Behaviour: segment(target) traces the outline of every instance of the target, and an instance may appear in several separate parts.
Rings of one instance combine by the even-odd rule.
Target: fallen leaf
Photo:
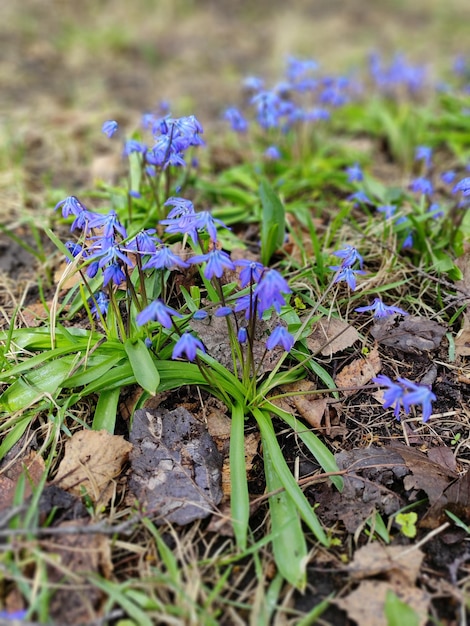
[[[276,392],[277,397],[272,400],[275,405],[290,413],[295,412],[313,428],[320,429],[322,425],[323,418],[328,405],[328,399],[313,393],[307,393],[315,390],[312,386],[312,382],[307,380],[303,379],[280,387],[281,393],[286,395],[280,395]]]
[[[119,474],[123,465],[128,460],[132,445],[121,436],[113,435],[104,430],[99,431],[83,430],[75,433],[66,443],[64,458],[60,464],[55,481],[61,488],[79,496],[85,491],[94,502],[105,506],[112,497],[114,480]]]
[[[48,602],[49,616],[57,623],[68,625],[74,625],[90,623],[97,619],[100,615],[101,606],[104,600],[104,594],[98,587],[88,584],[88,578],[90,574],[95,573],[100,574],[107,578],[111,576],[113,568],[111,557],[110,539],[99,533],[80,533],[80,529],[86,526],[88,520],[78,520],[61,523],[57,528],[70,529],[70,534],[56,535],[52,538],[40,541],[41,548],[50,555],[47,564],[47,579],[51,585],[58,585]]]
[[[383,447],[371,446],[367,448],[360,448],[342,452],[335,455],[335,460],[340,470],[348,470],[347,474],[343,476],[344,487],[341,493],[326,484],[316,489],[315,497],[321,506],[322,514],[327,521],[333,523],[339,519],[343,522],[348,532],[353,534],[377,511],[390,516],[402,507],[404,503],[398,493],[394,493],[392,489],[395,483],[401,481],[409,471],[399,454],[389,448]]]
[[[400,600],[404,602],[414,610],[419,617],[419,624],[426,625],[430,596],[424,591],[417,588],[415,584],[419,574],[424,555],[419,549],[414,549],[410,552],[405,546],[384,546],[378,542],[372,542],[360,548],[355,552],[353,561],[347,568],[352,579],[361,580],[360,586],[344,598],[334,600],[334,603],[347,613],[350,618],[362,626],[389,626],[384,610],[386,596],[388,591],[395,593]],[[384,580],[363,580],[377,576]]]
[[[468,314],[464,312],[463,317],[463,322],[462,327],[456,336],[454,341],[455,347],[455,354],[458,356],[470,356],[470,318]]]
[[[429,449],[427,453],[428,458],[435,463],[440,465],[447,470],[451,472],[455,473],[457,469],[457,465],[454,453],[450,447],[446,446],[436,446]]]
[[[308,348],[314,353],[320,352],[323,356],[331,357],[332,355],[342,351],[351,346],[359,339],[359,335],[355,328],[351,326],[345,321],[335,318],[319,320],[313,327],[311,335],[306,340]]]
[[[423,626],[428,623],[428,612],[430,597],[426,592],[416,587],[409,587],[390,582],[376,581],[362,581],[356,589],[344,598],[333,600],[336,605],[347,613],[349,618],[361,626],[389,626],[389,622],[385,614],[385,604],[387,592],[392,591],[403,602],[412,608],[418,616],[420,626]]]
[[[413,353],[417,351],[430,351],[438,348],[442,339],[446,332],[446,328],[434,321],[420,316],[407,316],[397,322],[398,317],[395,315],[382,318],[378,318],[371,330],[371,334],[380,344],[394,347],[408,353]]]
[[[337,375],[335,379],[337,387],[345,389],[342,392],[346,397],[356,393],[355,388],[359,388],[366,384],[375,376],[380,372],[382,366],[377,347],[374,347],[366,357],[361,357],[356,359],[342,369]]]
[[[442,496],[443,492],[453,479],[457,478],[456,474],[429,459],[427,455],[420,451],[402,444],[395,443],[390,446],[392,450],[400,455],[411,474],[404,478],[404,486],[406,490],[410,490],[415,489],[424,491],[428,497],[431,505],[435,503]]]
[[[0,479],[0,511],[11,508],[20,477],[25,476],[23,496],[24,501],[32,494],[32,485],[38,485],[42,478],[45,470],[45,465],[42,457],[32,450],[24,455],[18,457],[12,462],[8,464],[2,464]]]
[[[400,577],[404,578],[406,583],[411,585],[415,583],[419,573],[424,554],[418,549],[413,549],[411,554],[405,546],[385,546],[378,542],[371,542],[361,547],[355,552],[353,562],[348,566],[348,570],[352,578],[357,580],[380,575],[386,575],[390,578],[391,574],[399,574]]]
[[[48,318],[49,314],[46,310],[42,302],[38,302],[27,305],[21,313],[21,315],[26,326],[30,328],[33,327],[37,327],[44,323]],[[52,302],[48,302],[49,308]]]
[[[142,409],[135,411],[130,439],[134,447],[131,456],[131,475],[129,486],[141,505],[159,516],[160,523],[169,522],[181,525],[207,517],[222,498],[221,479],[222,457],[204,425],[193,417],[185,408],[180,407],[170,411],[161,408],[150,410]]]

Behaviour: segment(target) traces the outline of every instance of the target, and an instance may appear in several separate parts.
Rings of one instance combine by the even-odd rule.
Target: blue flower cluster
[[[354,78],[345,76],[321,75],[316,61],[310,59],[304,60],[291,56],[287,60],[285,75],[280,82],[270,89],[266,87],[264,81],[257,77],[250,77],[244,81],[244,85],[248,98],[248,106],[253,110],[255,123],[265,131],[274,128],[279,129],[284,133],[300,123],[314,123],[330,119],[332,110],[348,103],[359,88]],[[225,110],[223,117],[235,132],[244,133],[248,131],[250,123],[243,111],[232,105]],[[267,159],[278,159],[281,155],[277,146],[271,145],[266,150],[265,155]]]
[[[395,382],[385,375],[380,375],[372,379],[376,384],[388,388],[384,391],[383,398],[383,404],[384,408],[394,407],[394,416],[400,420],[400,410],[402,407],[407,415],[410,411],[410,407],[414,405],[421,406],[423,422],[427,422],[432,414],[432,402],[436,400],[436,396],[428,386],[415,383],[405,378],[398,377],[397,382]]]
[[[138,271],[140,288],[145,290],[146,278],[159,271],[162,280],[168,280],[168,272],[177,271],[183,272],[192,266],[200,266],[204,279],[218,282],[226,271],[238,272],[241,292],[229,305],[221,301],[214,312],[217,317],[233,316],[240,344],[247,342],[252,346],[256,320],[280,311],[286,303],[285,296],[292,291],[279,272],[265,267],[261,263],[242,259],[234,262],[221,247],[218,238],[218,229],[228,227],[208,211],[196,211],[191,200],[177,196],[170,196],[164,204],[170,211],[158,224],[159,231],[170,237],[180,235],[183,245],[176,249],[158,237],[156,228],[146,228],[130,236],[115,210],[102,213],[91,211],[75,196],[69,196],[57,204],[55,209],[61,209],[63,218],[72,219],[71,231],[79,237],[78,241],[67,241],[66,246],[70,256],[68,263],[74,258],[83,276],[101,278],[102,287],[89,300],[90,311],[97,318],[104,319],[117,290],[131,294],[138,311],[135,321],[138,327],[153,323],[167,331],[167,337],[176,334],[172,358],[185,357],[191,361],[196,358],[198,350],[204,352],[204,344],[177,323],[184,316],[165,302],[163,289],[161,296],[148,303],[145,297],[139,297],[132,276]],[[151,166],[162,171],[169,165],[184,166],[183,152],[189,147],[203,144],[199,136],[203,128],[194,116],[175,119],[167,115],[161,118],[148,113],[144,118],[144,126],[151,129],[156,143],[150,148],[135,139],[125,143],[125,154],[137,152],[143,155],[143,167]],[[278,325],[266,340],[266,349],[270,350],[279,345],[289,352],[295,340],[283,325]],[[109,138],[118,131],[118,123],[108,119],[101,129]],[[205,310],[193,312],[195,318],[201,319],[208,314]],[[246,325],[240,324],[236,313],[244,313]],[[147,344],[150,348],[153,342],[148,334]],[[181,324],[186,324],[186,315]]]

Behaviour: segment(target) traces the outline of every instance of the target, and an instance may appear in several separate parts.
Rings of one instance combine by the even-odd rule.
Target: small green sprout
[[[417,513],[413,512],[407,513],[399,513],[395,518],[396,523],[400,526],[400,530],[403,535],[409,538],[413,538],[416,537],[417,531],[416,525],[418,518]]]

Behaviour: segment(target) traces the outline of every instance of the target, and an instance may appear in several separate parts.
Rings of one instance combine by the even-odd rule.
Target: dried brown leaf
[[[16,458],[14,462],[3,470],[0,476],[0,511],[7,509],[11,507],[20,476],[25,475],[26,479],[24,485],[23,499],[28,498],[32,492],[31,484],[38,485],[45,471],[45,465],[42,457],[32,450],[24,455]]]
[[[132,445],[120,436],[113,435],[104,430],[98,431],[84,430],[76,433],[66,442],[64,458],[60,464],[56,478],[56,482],[61,488],[71,492],[76,495],[81,495],[84,489],[94,503],[107,504],[112,497],[114,480],[119,474],[123,465],[127,460],[132,449]]]
[[[355,328],[351,326],[345,321],[335,318],[319,320],[313,327],[311,335],[306,339],[308,348],[314,353],[320,352],[324,356],[331,356],[350,347],[359,339],[359,335]]]
[[[463,316],[463,323],[462,327],[456,336],[454,341],[455,345],[455,352],[457,356],[470,356],[470,319],[469,315],[465,313]]]
[[[411,554],[402,546],[384,546],[378,542],[371,542],[361,547],[355,552],[353,561],[348,567],[351,577],[355,579],[362,579],[379,575],[386,575],[389,577],[398,573],[404,579],[407,584],[414,584],[418,576],[424,555],[419,549],[414,549]]]
[[[388,620],[385,614],[385,603],[388,590],[392,592],[403,602],[412,608],[418,616],[420,626],[424,626],[427,622],[428,610],[430,599],[426,592],[416,587],[412,587],[391,582],[377,581],[362,581],[358,587],[346,597],[332,601],[347,613],[349,618],[361,626],[388,626]]]
[[[380,372],[382,366],[377,347],[374,347],[366,357],[361,357],[356,359],[342,369],[337,375],[335,380],[336,384],[339,388],[345,388],[343,393],[346,397],[355,393],[354,388],[359,388],[366,384],[375,376]]]
[[[382,318],[378,318],[371,330],[371,334],[380,344],[394,347],[408,353],[412,353],[418,351],[430,351],[438,348],[442,339],[446,332],[446,328],[434,321],[420,316],[407,316],[397,322],[397,316],[393,315]]]

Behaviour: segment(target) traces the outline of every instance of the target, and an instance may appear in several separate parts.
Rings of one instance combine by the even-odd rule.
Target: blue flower
[[[446,184],[451,184],[454,180],[456,175],[455,171],[451,170],[444,172],[441,175],[441,180]]]
[[[456,193],[461,192],[464,197],[466,197],[470,196],[470,177],[468,177],[463,179],[453,187],[452,193]]]
[[[88,211],[84,205],[79,201],[77,197],[73,196],[68,196],[63,200],[57,203],[54,210],[57,210],[60,206],[62,209],[62,215],[65,219],[71,215],[77,216],[84,212],[88,213]]]
[[[72,241],[66,241],[65,246],[72,256],[75,258],[78,256],[82,253],[83,253],[83,257],[86,257],[86,253],[81,245],[76,242]],[[66,257],[66,262],[69,263],[71,262],[69,258],[70,257]]]
[[[411,181],[410,186],[411,191],[417,193],[421,193],[425,195],[432,195],[434,190],[432,184],[430,180],[424,177],[418,177]]]
[[[23,620],[25,619],[27,614],[27,610],[7,611],[9,610],[0,610],[0,619],[4,620]]]
[[[172,355],[172,359],[176,359],[186,355],[186,358],[190,361],[194,361],[197,355],[197,351],[198,349],[205,353],[205,348],[201,341],[186,331],[179,339],[176,343],[174,347]]]
[[[133,153],[145,153],[147,150],[147,146],[143,142],[136,140],[131,139],[125,142],[123,152],[123,156],[128,156]]]
[[[272,269],[268,269],[263,274],[259,282],[256,286],[253,293],[257,300],[257,306],[260,316],[273,305],[278,314],[281,306],[286,304],[285,299],[282,294],[292,293],[286,281],[278,271]]]
[[[426,422],[432,413],[432,402],[436,400],[436,396],[428,386],[417,384],[405,378],[398,377],[398,382],[393,381],[385,375],[380,375],[372,379],[372,381],[382,386],[389,387],[384,393],[384,408],[394,407],[394,415],[398,420],[401,405],[404,409],[406,414],[408,414],[412,405],[421,405],[423,416],[423,421]]]
[[[374,317],[384,317],[389,316],[394,314],[407,315],[407,312],[397,307],[385,305],[380,298],[375,298],[373,302],[370,306],[366,306],[355,308],[355,311],[359,312],[374,311]]]
[[[381,386],[387,387],[387,390],[383,394],[383,400],[384,398],[383,407],[385,408],[394,407],[394,416],[399,420],[400,408],[402,406],[404,391],[403,387],[399,384],[393,381],[388,377],[384,375],[380,375],[372,379],[373,382]]]
[[[164,204],[164,206],[170,206],[174,207],[168,214],[167,218],[171,219],[183,216],[195,214],[193,203],[189,200],[184,198],[178,197],[169,197]],[[166,224],[163,220],[161,223]]]
[[[438,203],[432,203],[429,207],[427,213],[431,214],[432,219],[437,219],[443,217],[444,217],[444,211],[443,211]]]
[[[232,314],[233,311],[231,307],[226,306],[222,306],[217,309],[214,313],[215,317],[225,317]]]
[[[378,211],[385,214],[385,217],[387,220],[392,218],[397,209],[397,207],[393,205],[379,205],[381,206],[377,206],[377,211]]]
[[[214,249],[206,254],[193,256],[189,261],[192,264],[196,264],[206,262],[206,266],[204,270],[204,277],[210,280],[214,276],[220,278],[223,274],[225,269],[235,270],[235,266],[228,254],[220,250]]]
[[[118,128],[118,124],[116,121],[112,120],[108,120],[103,123],[102,128],[102,132],[109,138],[110,138],[117,132]]]
[[[415,161],[423,161],[428,169],[431,164],[433,151],[431,147],[422,145],[416,148],[415,155]]]
[[[128,242],[127,241],[126,248],[127,250],[134,251],[143,254],[153,254],[157,251],[156,244],[161,242],[159,238],[155,236],[155,229],[146,229],[148,230],[143,230],[136,234],[134,238]]]
[[[157,321],[164,327],[168,329],[172,327],[172,317],[182,317],[182,315],[175,310],[164,304],[162,300],[157,299],[151,303],[136,316],[136,321],[139,326],[141,326],[150,321]]]
[[[113,237],[117,231],[124,239],[128,236],[127,235],[125,227],[121,224],[115,210],[111,210],[105,215],[95,213],[89,222],[89,228],[103,228],[102,238],[109,239]]]
[[[259,309],[258,304],[258,300],[251,294],[246,294],[237,298],[234,308],[234,311],[238,313],[238,312],[245,311],[245,317],[247,320],[251,318],[254,312],[252,309],[256,308],[256,309],[260,318],[262,317],[263,311]]]
[[[261,263],[244,259],[239,260],[235,261],[235,265],[243,268],[240,272],[240,284],[241,288],[245,288],[247,285],[258,282],[261,278],[265,268]]]
[[[189,267],[189,263],[184,261],[167,246],[161,245],[150,257],[146,263],[142,267],[142,269],[166,269],[185,268]]]
[[[265,150],[264,154],[265,158],[269,159],[270,160],[278,160],[282,157],[280,151],[275,145],[271,145]]]
[[[257,115],[257,120],[261,127],[267,129],[279,126],[281,102],[279,95],[272,91],[261,91],[251,98],[250,104],[256,105]]]
[[[192,218],[194,223],[194,228],[199,231],[202,230],[206,230],[213,242],[217,241],[217,234],[216,225],[222,226],[228,230],[231,230],[220,219],[214,218],[212,214],[208,211],[201,211],[194,214]]]
[[[351,267],[356,263],[354,262],[359,262],[361,270],[363,266],[363,258],[354,246],[346,246],[345,248],[337,251],[333,252],[333,255],[338,257],[342,259],[341,267]]]
[[[421,405],[423,422],[427,422],[432,413],[432,402],[436,400],[436,396],[427,385],[419,385],[405,378],[398,378],[398,381],[404,385],[407,391],[402,398],[403,405],[406,413],[409,413],[410,407],[413,405]]]
[[[289,352],[293,346],[295,342],[293,335],[290,334],[285,327],[281,326],[277,326],[268,338],[266,342],[266,348],[271,351],[275,346],[280,345],[283,347],[286,352]]]
[[[355,208],[359,206],[361,204],[373,204],[373,203],[369,198],[365,192],[361,191],[357,191],[346,198],[349,202],[350,201],[354,202],[354,206]]]
[[[348,182],[359,182],[363,180],[364,176],[361,168],[358,163],[355,163],[355,164],[351,166],[346,168],[346,172],[348,176]]]
[[[246,119],[237,107],[231,107],[226,109],[224,113],[224,119],[230,123],[232,130],[239,133],[243,133],[247,131],[248,127],[248,123]]]
[[[193,319],[198,320],[202,320],[207,318],[208,314],[205,310],[197,310],[193,315]]]
[[[248,90],[253,91],[257,91],[261,90],[264,86],[264,82],[261,78],[254,76],[249,76],[244,79],[243,83],[243,87]]]
[[[333,280],[333,283],[337,283],[341,281],[345,281],[351,290],[355,291],[356,285],[356,275],[364,275],[366,272],[362,270],[355,270],[350,267],[336,266],[330,266],[330,269],[338,271]]]
[[[92,298],[88,301],[90,305],[90,310],[92,314],[97,320],[100,317],[99,312],[102,316],[106,316],[108,310],[109,304],[109,299],[106,293],[102,291],[98,291],[94,296],[94,301]]]
[[[118,263],[112,263],[103,270],[103,286],[105,286],[111,281],[118,286],[126,279],[125,275],[121,267]]]
[[[246,343],[247,339],[247,329],[244,327],[240,327],[237,334],[237,338],[239,343],[242,344]]]

